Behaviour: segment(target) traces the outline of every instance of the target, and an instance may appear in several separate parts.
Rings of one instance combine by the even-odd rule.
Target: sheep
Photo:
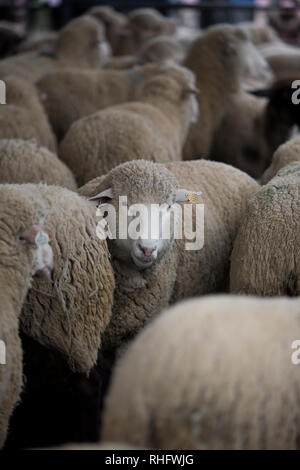
[[[140,8],[130,12],[126,23],[119,33],[119,40],[114,51],[114,55],[118,56],[135,54],[136,48],[136,44],[141,45],[150,39],[160,35],[171,35],[175,34],[176,26],[173,22],[163,16],[156,10],[149,8]]]
[[[214,135],[220,126],[227,112],[232,107],[232,99],[243,92],[242,83],[245,78],[269,78],[269,71],[266,63],[250,40],[248,33],[241,28],[229,25],[217,25],[207,29],[192,45],[183,64],[196,74],[196,85],[199,89],[198,101],[200,114],[196,123],[191,126],[184,149],[184,158],[188,160],[201,157],[209,158]]]
[[[34,85],[16,77],[7,77],[5,81],[6,87],[6,100],[7,104],[0,106],[0,118],[1,122],[0,131],[0,139],[4,139],[17,138],[26,140],[35,138],[38,143],[52,151],[56,152],[56,140],[53,133],[42,105],[37,91]]]
[[[59,141],[63,138],[73,122],[81,118],[104,108],[125,102],[132,101],[139,86],[143,84],[143,81],[156,75],[157,71],[157,64],[152,64],[125,71],[101,70],[71,70],[69,69],[44,75],[36,84],[42,96],[43,104],[55,133]]]
[[[193,95],[196,91],[194,84],[194,78],[191,72],[177,65],[157,65],[157,74],[141,84],[136,95],[138,102],[127,103],[112,107],[81,119],[74,122],[59,146],[59,156],[71,169],[75,174],[79,186],[100,175],[106,173],[115,166],[123,162],[140,158],[164,162],[172,160],[180,160],[182,148],[189,125],[195,120],[197,113],[197,104]]]
[[[251,41],[257,46],[272,44],[273,43],[279,41],[278,36],[276,32],[271,26],[267,25],[263,25],[250,22],[243,22],[238,24],[241,27],[245,29],[249,33]]]
[[[96,178],[77,191],[105,210],[107,201],[116,209],[117,219],[120,212],[118,205],[120,196],[127,196],[129,209],[136,203],[155,204],[168,204],[171,208],[175,201],[187,201],[188,190],[177,189],[178,187],[189,188],[192,194],[196,191],[202,191],[203,196],[198,196],[198,201],[205,204],[204,247],[199,246],[202,240],[201,223],[198,218],[199,231],[194,249],[186,249],[185,240],[177,237],[172,244],[175,227],[172,223],[171,237],[136,240],[130,235],[125,239],[108,239],[116,281],[112,318],[108,327],[103,335],[102,352],[107,361],[113,361],[118,349],[124,347],[129,339],[135,335],[144,324],[160,312],[166,306],[183,298],[208,293],[228,290],[228,281],[229,259],[234,239],[249,197],[259,189],[259,185],[247,175],[227,165],[203,160],[188,162],[170,162],[165,165],[143,160],[138,160],[124,163],[110,171],[107,175]],[[172,211],[167,210],[162,221],[167,224]],[[191,215],[186,214],[183,219],[191,222]]]
[[[174,39],[168,36],[157,36],[159,37],[152,38],[144,43],[141,48],[137,51],[135,56],[127,56],[113,57],[104,64],[103,68],[114,69],[123,69],[130,68],[136,65],[142,65],[147,63],[156,62],[173,61],[178,63],[182,62],[184,55],[181,45]]]
[[[214,135],[213,142],[210,152],[210,158],[217,161],[221,161],[235,166],[255,178],[260,179],[270,164],[274,153],[277,148],[292,137],[295,126],[300,123],[300,116],[297,112],[297,106],[293,105],[291,98],[293,90],[287,83],[283,88],[279,85],[269,90],[256,92],[258,96],[247,93],[237,94],[232,100],[231,106],[224,117],[220,126]]]
[[[10,75],[15,75],[23,78],[34,83],[46,73],[68,67],[89,68],[98,68],[107,59],[108,53],[107,46],[104,37],[104,29],[97,20],[92,17],[86,16],[82,16],[73,20],[69,23],[59,32],[56,47],[52,54],[35,51],[17,55],[1,61],[0,66],[0,76],[2,79]]]
[[[116,11],[110,6],[95,6],[88,10],[87,14],[92,16],[99,20],[105,25],[106,35],[108,41],[114,54],[116,53],[118,45],[120,32],[121,32],[127,21],[126,16]]]
[[[72,191],[58,186],[37,185],[29,184],[23,185],[31,195],[40,195],[49,203],[49,210],[46,216],[46,224],[55,234],[53,245],[55,266],[51,280],[35,279],[24,303],[20,321],[21,331],[45,346],[54,349],[62,354],[70,366],[71,370],[86,374],[96,362],[98,353],[101,343],[101,335],[110,320],[114,286],[114,277],[109,257],[106,241],[99,239],[96,233],[96,220],[93,209],[89,203]]]
[[[252,295],[274,296],[287,295],[300,295],[300,277],[299,240],[298,236],[300,225],[299,196],[300,174],[300,165],[296,162],[283,167],[271,181],[260,189],[249,201],[247,210],[236,237],[231,257],[230,282],[230,289],[232,293],[240,293]]]
[[[52,250],[48,243],[53,238],[53,234],[44,225],[44,220],[47,207],[46,202],[37,197],[27,197],[20,186],[0,185],[0,222],[1,242],[0,246],[1,258],[1,265],[0,280],[1,288],[0,301],[1,305],[0,324],[0,339],[6,344],[6,365],[0,365],[0,449],[3,445],[7,434],[9,420],[19,398],[23,384],[22,375],[22,350],[19,335],[19,324],[22,306],[34,275],[50,275],[53,265],[53,255]]]
[[[49,185],[57,185],[65,187],[72,190],[76,190],[76,184],[73,175],[66,165],[62,162],[52,153],[47,149],[38,145],[36,141],[26,141],[19,139],[2,139],[0,142],[0,184],[9,184],[36,183],[43,182]]]
[[[167,310],[141,332],[115,367],[110,387],[105,402],[102,432],[103,441],[127,442],[133,446],[152,449],[177,450],[191,449],[210,450],[299,449],[300,410],[299,389],[300,384],[299,365],[300,350],[295,341],[300,339],[300,320],[299,299],[269,299],[220,295],[187,300]]]
[[[288,164],[292,162],[300,162],[300,137],[296,137],[281,145],[276,151],[273,156],[271,165],[265,172],[261,180],[261,183],[264,184],[268,183],[278,172],[281,168]]]

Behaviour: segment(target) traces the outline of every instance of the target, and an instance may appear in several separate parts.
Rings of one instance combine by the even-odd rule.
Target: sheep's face
[[[171,246],[178,221],[178,207],[176,203],[186,200],[185,195],[190,192],[179,188],[176,178],[165,166],[142,160],[126,162],[112,170],[108,176],[108,181],[104,181],[103,185],[111,184],[111,186],[91,198],[100,209],[102,215],[107,217],[106,223],[110,230],[109,248],[114,257],[122,261],[132,263],[140,269],[150,268],[164,256]]]

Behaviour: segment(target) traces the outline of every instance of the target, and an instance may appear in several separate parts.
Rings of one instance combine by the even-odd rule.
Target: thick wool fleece
[[[51,73],[45,75],[37,82],[37,86],[41,92],[43,103],[53,129],[58,139],[61,140],[65,135],[72,123],[83,117],[93,113],[104,108],[128,101],[133,99],[136,84],[134,78],[136,75],[138,81],[140,72],[133,73],[109,70],[72,70],[70,69]]]
[[[0,340],[6,344],[6,365],[0,365],[0,449],[3,445],[6,437],[10,417],[18,401],[22,386],[22,350],[19,335],[19,318],[23,302],[30,286],[33,270],[34,246],[22,242],[19,237],[22,232],[34,225],[42,225],[47,209],[46,203],[33,195],[29,198],[27,194],[23,191],[21,186],[5,185],[0,185],[0,282],[1,286],[0,295]]]
[[[265,172],[261,180],[261,183],[264,184],[268,183],[277,173],[280,169],[292,162],[300,162],[300,137],[295,137],[289,141],[279,147],[276,151],[273,156],[271,165]]]
[[[190,122],[195,116],[195,110],[193,98],[186,91],[193,87],[194,83],[192,74],[185,69],[176,65],[160,65],[154,66],[157,70],[156,76],[144,81],[139,90],[137,99],[141,102],[128,103],[112,107],[86,117],[74,123],[59,146],[59,157],[71,168],[78,180],[79,185],[83,184],[98,176],[106,173],[115,166],[124,162],[141,158],[154,161],[165,162],[172,160],[180,160],[182,148]]]
[[[10,75],[17,76],[32,82],[35,82],[45,74],[54,71],[59,70],[63,67],[72,67],[95,68],[101,66],[102,58],[99,43],[103,42],[104,36],[104,31],[103,27],[98,21],[91,17],[87,16],[82,16],[73,20],[64,27],[60,32],[58,36],[55,51],[51,54],[36,51],[16,55],[2,61],[0,65],[0,76],[2,79]]]
[[[57,158],[57,156],[44,147],[39,146],[36,141],[26,141],[18,139],[2,139],[0,142],[0,183],[18,184],[27,183],[38,183],[42,182],[51,185],[57,185],[65,187],[72,190],[76,190],[76,184],[73,175],[67,166]]]
[[[103,336],[103,347],[106,353],[113,352],[141,329],[145,323],[159,313],[169,304],[187,297],[215,292],[226,291],[228,287],[229,258],[240,221],[246,209],[247,200],[259,189],[259,185],[247,175],[225,164],[202,160],[190,162],[172,162],[165,165],[140,160],[119,165],[105,177],[99,177],[78,190],[85,197],[91,197],[112,186],[114,200],[118,201],[118,195],[128,195],[129,204],[140,202],[166,203],[178,187],[203,192],[198,201],[204,205],[205,216],[204,233],[204,247],[200,250],[186,251],[185,240],[175,240],[162,259],[156,262],[152,267],[139,272],[134,265],[120,261],[112,254],[112,262],[116,278],[116,283],[112,319]]]
[[[202,35],[194,41],[183,64],[195,73],[196,77],[196,84],[200,91],[197,97],[200,111],[198,121],[191,126],[184,148],[184,158],[187,160],[201,157],[206,158],[210,158],[210,151],[215,131],[218,129],[227,111],[231,106],[231,99],[237,92],[241,92],[241,74],[236,53],[237,48],[242,41],[239,36],[241,32],[240,29],[230,25],[219,25],[210,28]]]
[[[225,296],[211,297],[188,300],[169,309],[138,335],[115,368],[104,411],[102,437],[104,441],[125,442],[143,448],[174,450],[191,449],[208,450],[299,449],[300,409],[300,369],[290,361],[293,352],[291,346],[295,339],[300,337],[300,320],[299,299],[268,299]]]
[[[101,335],[110,320],[114,286],[114,278],[107,248],[105,241],[99,240],[96,234],[96,216],[95,211],[86,200],[71,191],[57,186],[41,185],[25,185],[33,195],[40,194],[49,204],[49,210],[46,216],[46,224],[55,234],[55,239],[52,244],[54,255],[54,268],[51,280],[43,279],[35,279],[22,310],[21,321],[21,327],[24,332],[44,345],[57,350],[63,354],[72,369],[79,372],[88,372],[96,361],[98,350],[101,345]]]
[[[0,106],[0,139],[6,139],[17,138],[25,140],[32,139],[36,139],[39,144],[46,147],[52,151],[56,151],[56,140],[52,131],[46,115],[40,100],[35,86],[24,80],[14,77],[9,77],[5,79],[6,89],[6,98],[7,104]]]
[[[270,296],[278,296],[287,295],[296,296],[300,294],[300,260],[299,239],[300,219],[299,200],[300,178],[300,163],[291,163],[280,170],[277,175],[266,185],[249,201],[247,210],[237,235],[231,257],[230,286],[231,292],[253,295]]]

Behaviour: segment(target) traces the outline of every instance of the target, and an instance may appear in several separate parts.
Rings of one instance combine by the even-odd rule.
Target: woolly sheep
[[[71,172],[64,163],[59,160],[56,156],[47,149],[38,145],[35,141],[26,141],[19,139],[2,139],[0,142],[0,183],[15,183],[19,184],[26,183],[36,183],[43,182],[49,185],[55,184],[61,186],[74,190],[76,189],[76,184],[73,176]]]
[[[153,64],[126,71],[100,70],[67,70],[46,74],[37,84],[42,96],[44,105],[50,121],[58,140],[62,139],[73,122],[81,118],[104,108],[125,102],[133,100],[137,89],[147,79],[156,75],[157,71],[157,65]]]
[[[53,245],[55,267],[52,276],[51,280],[35,279],[23,307],[20,322],[22,331],[43,345],[57,350],[68,362],[72,370],[83,373],[87,373],[97,360],[97,356],[101,343],[101,335],[110,320],[114,286],[114,278],[107,248],[106,241],[99,239],[96,233],[96,219],[94,212],[89,203],[72,191],[57,186],[37,185],[23,185],[32,196],[39,195],[49,203],[49,209],[45,219],[47,225],[55,234]]]
[[[239,26],[245,29],[248,33],[252,42],[257,46],[273,43],[278,40],[278,36],[276,32],[272,27],[268,25],[264,25],[253,23],[244,22],[239,24]]]
[[[36,139],[39,144],[46,147],[52,151],[56,151],[56,141],[42,105],[39,98],[38,93],[34,85],[16,77],[9,77],[5,79],[6,89],[6,100],[7,104],[0,106],[0,118],[1,122],[0,131],[0,139],[18,138],[23,140]]]
[[[292,363],[292,354],[298,360],[300,351],[293,351],[292,344],[300,338],[300,319],[299,300],[283,298],[275,299],[250,298],[229,296],[210,296],[199,299],[191,299],[170,308],[139,334],[115,368],[106,401],[103,420],[102,437],[104,441],[125,441],[132,445],[143,448],[176,450],[189,449],[212,450],[299,449],[300,409],[299,393],[300,377],[299,367]]]
[[[262,178],[261,183],[264,184],[268,183],[278,172],[281,168],[288,164],[292,162],[300,162],[300,137],[296,137],[281,145],[274,154],[273,157],[272,162],[269,168],[267,169]]]
[[[284,142],[290,139],[294,131],[294,127],[300,120],[291,99],[292,88],[288,88],[287,94],[279,89],[270,89],[270,99],[241,92],[232,98],[231,106],[225,115],[219,128],[215,133],[210,153],[210,158],[230,164],[246,172],[255,178],[261,178],[263,173],[270,164],[274,151]]]
[[[44,273],[49,275],[53,265],[53,257],[52,250],[48,243],[54,235],[44,226],[44,218],[47,207],[44,201],[32,196],[28,198],[20,186],[0,185],[0,224],[1,240],[0,251],[1,255],[0,280],[1,285],[0,302],[1,306],[0,321],[0,339],[6,344],[6,364],[0,366],[0,449],[3,445],[6,437],[10,417],[19,398],[23,382],[22,377],[22,349],[19,334],[19,322],[22,306],[28,290],[31,286],[31,279],[35,274]]]
[[[174,38],[167,36],[159,36],[150,39],[143,44],[141,48],[137,51],[135,56],[127,56],[113,57],[104,64],[103,68],[114,69],[123,69],[130,68],[136,65],[140,65],[148,63],[157,62],[173,61],[178,63],[182,62],[184,54],[181,46]]]
[[[137,44],[140,45],[144,44],[147,40],[160,35],[172,35],[176,32],[176,27],[174,23],[159,13],[158,11],[151,8],[139,8],[132,11],[128,16],[128,20],[120,32],[119,40],[114,52],[115,56],[127,55],[131,55],[135,53]]]
[[[36,81],[46,73],[67,67],[90,68],[98,68],[107,58],[107,48],[104,39],[104,30],[97,20],[88,16],[82,16],[73,20],[64,27],[60,32],[57,39],[57,47],[52,54],[35,51],[17,55],[0,62],[0,76],[2,79],[10,75],[15,75],[26,79],[32,82]]]
[[[231,292],[255,295],[268,296],[290,295],[295,296],[300,294],[300,261],[299,238],[300,218],[299,203],[300,163],[291,163],[280,170],[274,178],[250,199],[245,216],[240,226],[234,245],[231,257],[230,284]]]
[[[120,34],[127,21],[126,16],[116,11],[110,6],[97,6],[90,8],[87,13],[95,18],[105,25],[106,35],[107,38],[114,54],[116,53],[120,37]]]
[[[143,160],[138,160],[125,163],[115,168],[106,176],[97,178],[78,190],[81,195],[91,198],[94,203],[105,204],[108,200],[119,214],[119,196],[127,195],[129,206],[136,203],[168,204],[172,206],[175,201],[186,201],[185,193],[202,190],[203,194],[197,201],[205,204],[204,248],[185,250],[185,239],[176,239],[173,244],[169,239],[134,240],[130,236],[125,240],[108,240],[116,282],[112,319],[103,336],[103,352],[107,359],[111,359],[118,348],[126,343],[150,319],[161,312],[164,307],[185,297],[228,290],[228,281],[229,259],[234,239],[249,197],[259,189],[259,185],[247,175],[227,165],[203,160],[188,162],[172,162],[164,165]],[[171,213],[167,211],[163,219],[167,221]],[[191,222],[191,213],[184,220]]]
[[[184,158],[188,160],[201,157],[205,158],[209,157],[214,134],[219,128],[226,113],[231,107],[233,97],[242,92],[242,85],[245,78],[267,78],[269,72],[265,61],[250,40],[246,31],[239,27],[228,25],[217,25],[207,29],[207,31],[194,41],[183,64],[196,74],[196,84],[200,91],[198,101],[200,113],[197,122],[191,126],[184,149]]]
[[[71,169],[74,173],[80,186],[95,177],[106,173],[115,166],[123,162],[140,158],[164,162],[172,160],[180,160],[182,148],[189,125],[195,120],[197,112],[197,104],[193,95],[196,91],[194,85],[194,78],[191,72],[177,65],[157,65],[157,74],[141,84],[136,98],[140,102],[132,102],[109,108],[81,119],[72,125],[59,147],[59,156]]]

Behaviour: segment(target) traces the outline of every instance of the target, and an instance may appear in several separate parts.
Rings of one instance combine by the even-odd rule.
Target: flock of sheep
[[[291,360],[294,342],[300,339],[300,197],[300,111],[292,101],[291,80],[300,79],[300,50],[281,42],[270,27],[251,24],[213,26],[195,35],[179,28],[153,9],[138,9],[125,16],[108,7],[96,7],[70,22],[59,32],[23,39],[9,48],[1,44],[0,78],[6,84],[6,104],[0,104],[0,339],[6,346],[6,364],[0,364],[0,448],[53,446],[69,442],[100,441],[97,448],[199,449],[300,449],[300,365]],[[97,233],[96,207],[111,204],[119,216],[119,200],[124,195],[130,204],[166,204],[169,210],[174,205],[204,204],[204,244],[200,250],[186,250],[185,239],[151,240],[100,239]],[[0,38],[5,38],[4,30],[11,34],[10,25],[0,23]]]

